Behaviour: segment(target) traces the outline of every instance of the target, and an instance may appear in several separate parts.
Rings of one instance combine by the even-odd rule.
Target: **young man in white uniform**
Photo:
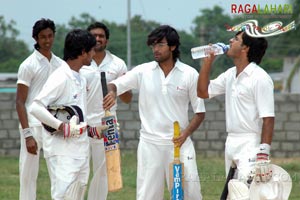
[[[16,109],[19,117],[20,127],[20,136],[21,144],[19,161],[20,187],[19,200],[36,200],[36,184],[39,168],[39,163],[40,151],[42,147],[42,126],[40,122],[28,112],[33,100],[41,90],[44,84],[51,73],[60,66],[63,61],[51,52],[55,34],[55,25],[53,21],[49,19],[41,19],[36,21],[33,27],[32,36],[36,42],[34,46],[35,50],[27,59],[23,61],[19,68],[18,75],[16,101]]]
[[[237,167],[237,179],[248,185],[247,181],[251,172],[256,174],[256,181],[266,182],[270,179],[271,175],[269,168],[269,163],[270,147],[272,139],[274,126],[274,105],[273,82],[269,75],[258,65],[264,55],[268,45],[267,41],[263,38],[257,38],[251,37],[241,30],[230,41],[230,48],[227,54],[233,61],[235,66],[229,69],[220,75],[215,79],[209,81],[209,76],[213,60],[215,56],[213,54],[203,60],[204,61],[200,71],[198,82],[198,96],[204,98],[212,98],[218,95],[225,94],[226,112],[226,127],[228,134],[225,146],[225,157],[226,173],[228,173],[232,161]]]
[[[89,146],[88,137],[86,131],[86,119],[82,122],[75,121],[75,125],[72,117],[69,123],[57,119],[48,112],[46,107],[50,105],[77,105],[82,111],[84,118],[86,114],[86,81],[79,73],[80,68],[84,65],[89,65],[94,54],[94,47],[96,43],[94,36],[84,30],[77,29],[68,33],[66,37],[64,49],[64,57],[65,63],[49,77],[42,91],[35,99],[33,103],[32,110],[33,115],[42,122],[58,131],[51,134],[48,131],[43,140],[44,144],[43,147],[48,167],[51,172],[51,195],[53,200],[62,200],[67,199],[82,200],[84,195],[84,191],[88,181],[89,173]]]
[[[137,190],[137,200],[163,200],[165,179],[169,187],[169,165],[173,160],[174,143],[181,146],[181,154],[180,158],[184,165],[184,173],[185,177],[184,188],[185,199],[194,200],[202,200],[199,176],[197,170],[195,149],[191,140],[190,136],[199,126],[203,120],[205,115],[204,101],[196,96],[196,86],[198,75],[197,71],[193,68],[183,63],[179,59],[180,52],[179,47],[180,43],[179,36],[174,28],[165,25],[157,28],[149,34],[147,43],[152,49],[155,61],[139,65],[134,68],[123,76],[112,82],[108,86],[110,92],[115,91],[118,95],[130,89],[137,89],[139,92],[139,113],[141,121],[140,140],[138,147]],[[179,139],[173,139],[173,134],[174,130],[173,125],[175,121],[179,122],[181,129],[181,133]],[[189,122],[188,114],[189,102],[195,114]]]
[[[103,97],[100,73],[104,71],[106,75],[107,82],[114,80],[127,72],[127,67],[124,61],[111,53],[106,49],[110,35],[109,30],[104,23],[96,22],[89,26],[87,30],[96,38],[95,54],[90,66],[83,66],[79,72],[87,79],[87,122],[90,127],[101,126],[101,120],[104,116],[104,110],[102,104]],[[101,177],[94,177],[99,181],[100,185],[96,184],[90,186],[88,198],[89,200],[98,199],[105,200],[108,192],[106,167],[104,145],[102,135],[94,136],[92,130],[88,129],[90,137],[91,155],[93,166],[93,175],[97,174]],[[131,91],[127,91],[119,97],[123,102],[128,103],[131,101],[132,95]],[[116,115],[117,104],[115,105],[109,111],[114,115]]]

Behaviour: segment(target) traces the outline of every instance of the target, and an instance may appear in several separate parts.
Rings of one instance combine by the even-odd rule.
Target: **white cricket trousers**
[[[19,199],[22,200],[35,200],[36,198],[36,192],[37,188],[36,184],[38,175],[39,167],[40,149],[41,151],[42,145],[42,134],[43,136],[42,126],[38,126],[34,127],[31,127],[31,129],[33,136],[37,143],[38,148],[37,153],[37,155],[35,155],[28,153],[26,146],[26,142],[20,128],[20,139],[21,143],[19,159],[19,172],[20,186]]]
[[[228,173],[232,162],[232,161],[236,164],[237,168],[237,173],[235,174],[235,178],[239,179],[241,181],[246,183],[251,170],[254,170],[255,167],[256,157],[261,139],[261,135],[260,134],[252,133],[229,133],[226,140],[225,147],[225,157],[226,177]]]
[[[90,146],[90,150],[91,155],[90,155],[92,160],[93,174],[91,185],[89,187],[88,196],[88,200],[96,200],[94,199],[101,200],[106,200],[107,198],[108,191],[107,172],[106,163],[105,152],[104,143],[103,139],[97,139],[89,138]]]
[[[138,153],[137,158],[138,162],[137,175],[137,200],[163,200],[164,194],[165,181],[166,179],[168,189],[169,187],[169,166],[172,161],[173,163],[174,155],[174,145],[158,145],[144,141],[145,140],[141,139],[138,146]],[[202,200],[200,181],[197,168],[196,160],[196,156],[194,146],[189,136],[182,146],[180,152],[180,159],[184,164],[184,195],[185,199],[192,200]]]
[[[47,158],[46,159],[48,167],[48,168],[51,174],[51,194],[52,200],[64,200],[64,197],[67,190],[72,183],[78,181],[82,183],[82,185],[87,185],[89,176],[89,159],[88,157],[80,159],[80,158],[76,159],[68,156],[52,156]]]

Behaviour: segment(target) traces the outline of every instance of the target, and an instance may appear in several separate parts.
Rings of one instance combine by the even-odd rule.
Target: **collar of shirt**
[[[100,68],[108,63],[110,63],[113,58],[110,52],[111,51],[105,50],[105,54],[106,53],[104,58],[100,64],[98,66],[97,64],[93,59],[90,65],[98,68],[98,67]]]
[[[111,51],[105,50],[106,54],[101,64],[100,63],[100,67],[106,64],[111,62],[112,59],[113,61],[113,58],[110,52]]]
[[[184,72],[184,69],[182,65],[181,60],[180,62],[177,58],[176,64],[175,62],[174,68],[176,68],[180,70],[182,72]],[[154,61],[155,65],[150,66],[152,67],[152,70],[156,69],[158,66],[159,68],[159,66],[158,62]]]
[[[249,76],[252,74],[257,65],[253,62],[249,63],[243,71],[245,73]]]
[[[34,52],[36,56],[39,61],[43,59],[46,59],[46,57],[39,52],[39,51],[35,49]]]
[[[60,63],[56,56],[51,52],[51,58],[50,63],[54,65],[58,66]],[[48,61],[49,62],[47,58],[37,50],[35,49],[34,51],[38,60],[40,61],[44,59]]]
[[[65,69],[65,71],[68,76],[69,77],[73,80],[76,80],[75,75],[74,77],[73,71],[67,63],[65,62],[66,63],[61,66]]]

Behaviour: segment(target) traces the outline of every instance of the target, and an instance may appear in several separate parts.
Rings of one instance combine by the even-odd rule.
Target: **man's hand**
[[[212,48],[211,48],[205,52],[209,55],[206,57],[202,58],[202,62],[204,66],[204,64],[211,66],[216,57]],[[213,44],[209,44],[210,46]]]
[[[179,137],[175,138],[172,139],[174,140],[172,140],[175,146],[181,147],[182,145],[186,140],[186,138],[190,135],[188,134],[184,131],[182,131]]]
[[[34,138],[35,137],[30,136],[32,137],[28,137],[24,140],[26,140],[26,146],[28,153],[30,153],[36,155],[37,155],[37,151],[38,147],[37,149],[37,144]]]
[[[24,128],[26,129],[22,129],[22,133],[25,139],[27,151],[32,154],[37,155],[37,144],[35,140],[31,131],[31,128]]]
[[[103,108],[104,110],[108,110],[116,104],[116,93],[112,91],[110,91],[110,93],[109,91],[105,97],[103,97]]]
[[[255,181],[258,182],[266,182],[270,180],[272,176],[272,170],[269,164],[270,162],[269,158],[270,150],[270,145],[265,143],[263,144],[261,144],[259,148],[259,152],[257,154],[256,163],[256,167],[255,172],[256,170]]]
[[[87,126],[86,122],[80,122],[79,124],[79,119],[75,114],[70,120],[68,123],[64,123],[63,122],[62,127],[64,138],[68,138],[72,137],[77,138],[81,136],[85,131],[87,127]]]
[[[88,130],[88,136],[95,139],[99,139],[103,138],[103,133],[101,132],[105,130],[109,128],[108,127],[107,125],[101,125],[99,126],[94,127],[88,126],[87,132]]]

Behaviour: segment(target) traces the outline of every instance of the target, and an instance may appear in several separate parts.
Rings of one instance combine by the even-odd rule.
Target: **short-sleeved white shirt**
[[[157,144],[172,144],[173,132],[173,123],[177,120],[182,128],[186,128],[189,123],[188,110],[190,102],[194,113],[206,112],[205,111],[204,101],[197,97],[196,91],[198,75],[197,71],[193,68],[183,63],[178,60],[170,73],[166,77],[156,61],[154,61],[137,66],[116,80],[112,81],[117,87],[117,94],[120,94],[130,89],[137,89],[139,93],[139,113],[141,121],[141,126],[140,137],[149,142]]]
[[[103,97],[100,73],[104,71],[106,74],[107,83],[111,82],[111,81],[116,79],[121,76],[127,72],[127,67],[124,61],[106,50],[106,55],[99,67],[94,60],[92,62],[90,66],[83,66],[79,72],[86,78],[87,82],[87,118],[89,125],[93,126],[101,124],[101,119],[104,115],[104,112],[102,104]],[[117,107],[116,103],[110,110],[114,114],[115,114]]]
[[[252,62],[236,77],[237,72],[235,67],[230,68],[225,72],[221,74],[215,79],[210,81],[208,90],[210,99],[211,98],[218,95],[225,94],[226,114],[226,122],[227,132],[232,133],[256,133],[260,134],[262,130],[262,117],[275,117],[274,108],[274,89],[273,82],[269,75],[259,66]]]
[[[43,86],[50,74],[60,66],[63,60],[56,56],[52,53],[50,63],[47,58],[38,51],[34,50],[32,54],[22,62],[19,68],[18,73],[18,77],[17,84],[22,84],[28,86],[28,95],[25,104],[26,109],[28,110],[30,105],[32,104],[33,100],[41,90]],[[33,116],[28,112],[28,122],[30,127],[40,125],[40,122]]]
[[[60,67],[50,75],[43,88],[34,101],[46,107],[49,105],[76,105],[80,107],[83,113],[84,119],[85,122],[86,106],[86,82],[85,78],[80,76],[77,72],[71,70],[67,63],[64,62],[61,67]],[[48,133],[43,135],[43,149],[46,157],[57,155],[64,155],[73,157],[78,158],[87,157],[89,145],[88,144],[88,137],[86,133],[82,134],[79,138],[69,138],[65,139],[60,135],[53,135],[53,136]],[[80,82],[74,75],[74,73],[80,77]]]

